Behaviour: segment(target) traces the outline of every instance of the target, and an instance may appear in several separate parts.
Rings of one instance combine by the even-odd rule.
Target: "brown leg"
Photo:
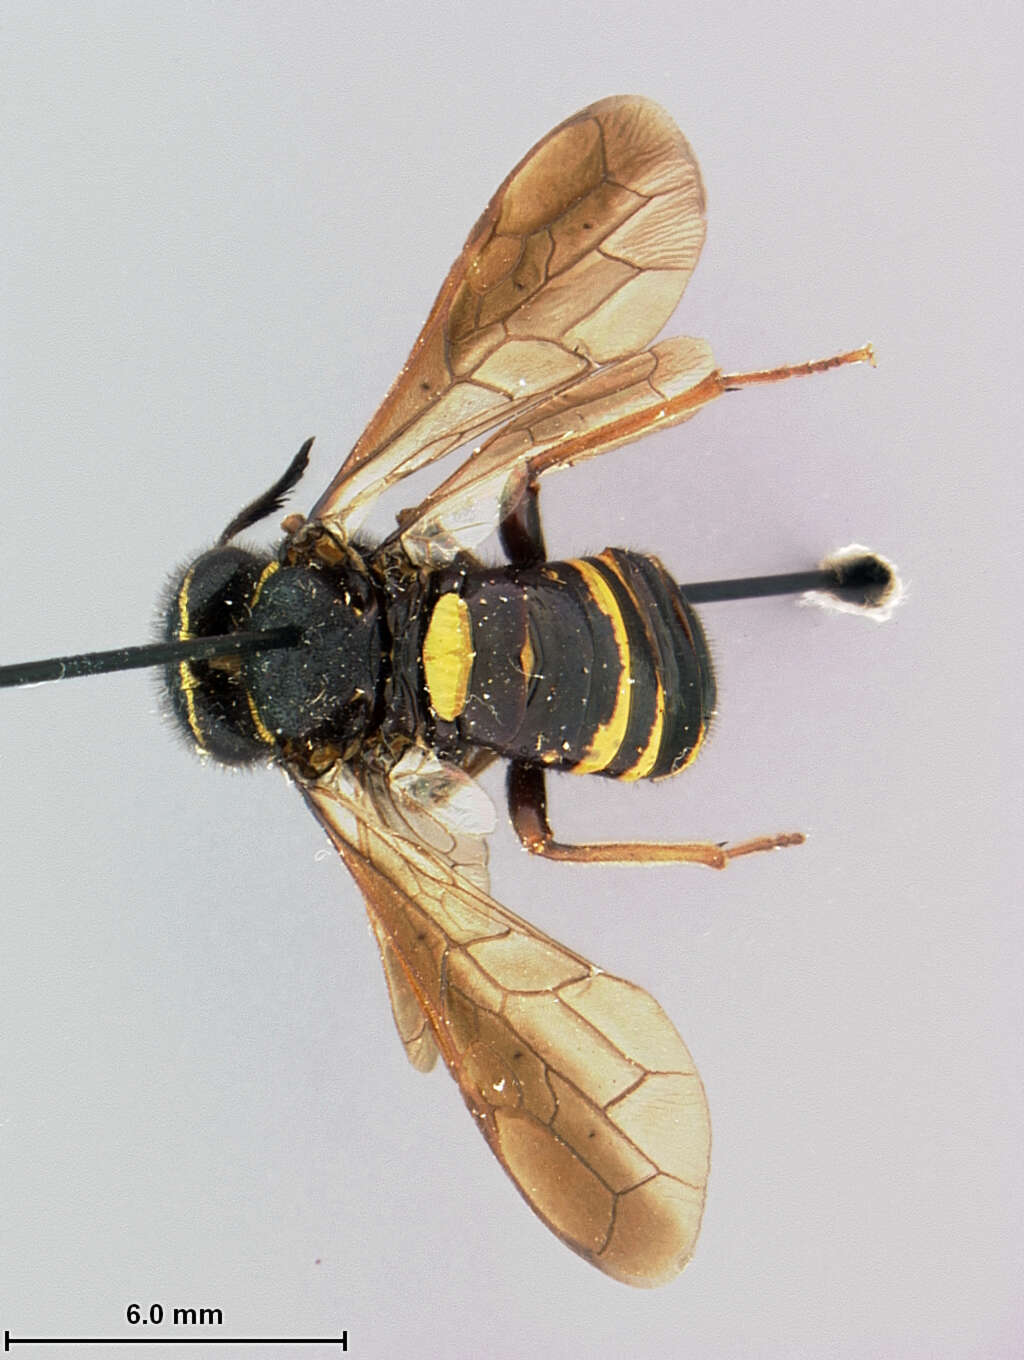
[[[647,862],[695,862],[719,869],[724,868],[729,860],[753,853],[799,844],[806,839],[801,832],[758,838],[728,847],[703,842],[683,843],[613,842],[571,845],[555,841],[547,817],[544,768],[512,761],[508,774],[507,793],[510,818],[523,845],[533,853],[557,860],[581,862],[642,863]]]
[[[540,519],[539,504],[539,486],[537,480],[530,480],[514,507],[502,518],[499,529],[503,548],[511,563],[517,566],[533,566],[545,562],[547,556]]]
[[[808,376],[825,372],[837,367],[855,363],[866,362],[876,368],[876,359],[872,345],[868,344],[855,350],[823,359],[740,374],[720,374],[720,381],[724,390],[731,391],[747,386],[788,380],[793,377]]]
[[[471,749],[466,758],[462,763],[462,767],[465,772],[475,779],[495,761],[501,758],[498,752],[482,747],[476,747]]]

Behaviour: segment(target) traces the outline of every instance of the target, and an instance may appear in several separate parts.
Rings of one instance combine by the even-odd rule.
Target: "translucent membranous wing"
[[[384,778],[339,766],[303,791],[359,884],[389,973],[400,976],[403,1005],[413,1000],[490,1146],[535,1212],[572,1249],[615,1279],[637,1286],[653,1286],[672,1278],[690,1258],[699,1229],[709,1165],[710,1128],[703,1088],[686,1046],[653,997],[627,981],[609,976],[500,906],[454,862],[460,850],[425,841],[416,831]]]
[[[607,98],[572,116],[542,139],[510,174],[490,202],[449,273],[403,369],[341,469],[310,515],[350,532],[384,488],[518,412],[542,394],[562,388],[599,366],[645,348],[672,315],[699,255],[705,232],[703,187],[693,152],[669,116],[656,104],[637,96]]]
[[[421,565],[436,566],[451,560],[458,551],[475,549],[514,505],[526,484],[556,468],[571,466],[653,432],[685,421],[724,390],[707,342],[675,336],[588,375],[570,387],[544,399],[497,431],[414,509],[400,515],[402,543],[409,558]]]
[[[420,747],[412,747],[391,771],[390,780],[367,775],[359,790],[361,816],[374,819],[398,838],[431,848],[482,891],[488,890],[486,835],[494,829],[495,813],[489,798],[467,774]],[[437,1059],[437,1047],[431,1028],[382,924],[372,911],[368,914],[379,948],[396,1026],[411,1063],[420,1071],[431,1071]]]

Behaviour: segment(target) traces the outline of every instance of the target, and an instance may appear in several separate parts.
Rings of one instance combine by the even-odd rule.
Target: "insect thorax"
[[[327,563],[312,555],[294,553],[288,540],[277,554],[260,554],[232,546],[218,546],[194,560],[170,595],[164,631],[167,639],[191,639],[243,631],[298,627],[302,644],[206,661],[188,661],[166,669],[166,683],[175,715],[199,751],[227,764],[241,765],[277,757],[304,769],[346,753],[377,721],[382,700],[385,618],[378,588],[353,552],[349,559]]]

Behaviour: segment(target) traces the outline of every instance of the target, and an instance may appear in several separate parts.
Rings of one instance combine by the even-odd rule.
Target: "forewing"
[[[570,466],[688,419],[723,390],[707,342],[675,336],[588,375],[565,390],[548,397],[501,428],[416,508],[401,515],[403,545],[411,561],[435,567],[451,560],[459,550],[473,550],[497,525],[499,518],[513,506],[527,483],[558,467]]]
[[[536,1213],[568,1245],[607,1274],[632,1285],[653,1286],[672,1278],[690,1258],[700,1224],[709,1164],[710,1126],[703,1088],[685,1044],[654,999],[630,982],[607,975],[506,910],[470,881],[444,850],[398,830],[406,815],[378,815],[392,794],[382,776],[361,776],[340,766],[304,792],[363,891],[373,928],[429,1025],[434,1040],[490,1146]]]
[[[542,394],[562,387],[594,368],[640,350],[659,332],[675,308],[698,257],[704,236],[704,196],[698,167],[690,147],[669,116],[655,103],[633,95],[604,99],[566,120],[537,144],[505,180],[478,221],[446,279],[406,364],[337,476],[314,507],[311,516],[350,532],[384,488],[521,410]]]

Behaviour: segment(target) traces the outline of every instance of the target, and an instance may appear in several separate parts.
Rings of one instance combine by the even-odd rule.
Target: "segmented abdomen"
[[[434,605],[423,648],[425,678],[431,706],[443,730],[449,723],[462,741],[498,750],[506,756],[626,779],[652,778],[674,773],[695,757],[714,707],[714,680],[702,625],[658,560],[621,549],[607,549],[598,556],[521,568],[471,571],[442,593]]]

